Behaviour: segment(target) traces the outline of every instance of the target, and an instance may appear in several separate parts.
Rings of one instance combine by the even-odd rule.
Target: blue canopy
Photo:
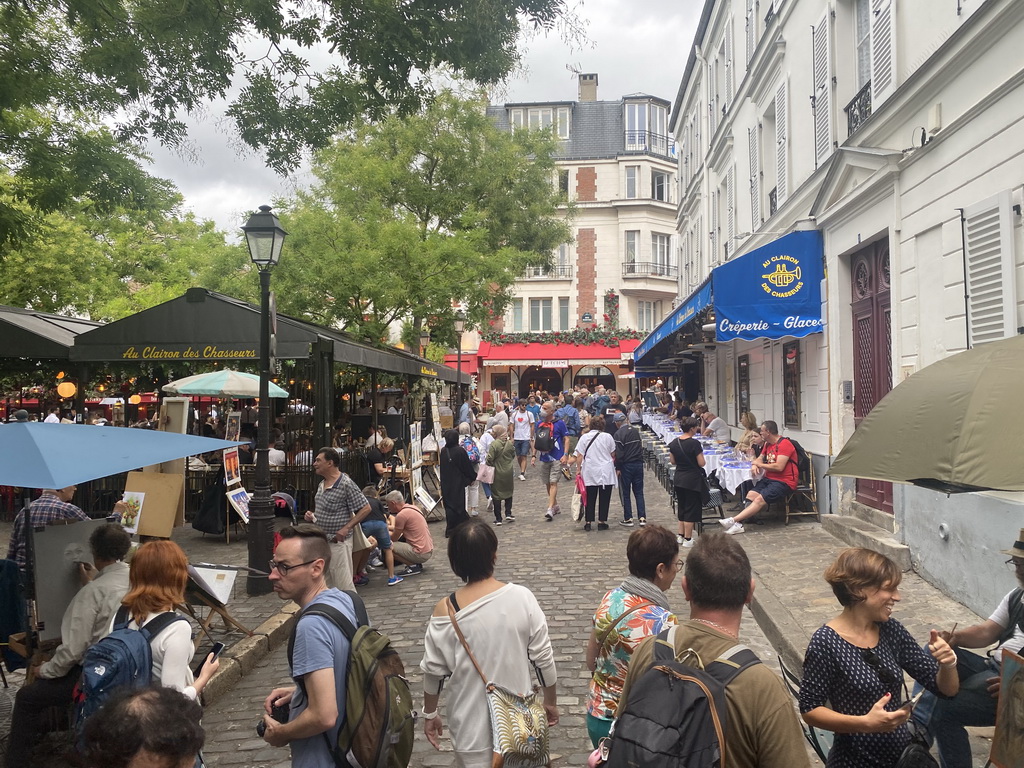
[[[821,311],[821,282],[824,278],[822,237],[819,231],[796,231],[714,269],[712,275],[717,341],[772,339],[807,336],[825,330]]]
[[[15,423],[0,426],[0,484],[20,487],[58,489],[79,483],[187,456],[228,448],[240,444],[236,442],[146,429],[72,424]]]
[[[695,317],[702,310],[711,304],[712,296],[712,288],[710,278],[700,286],[664,320],[658,326],[633,352],[636,369],[653,365],[658,361],[644,359],[658,344]]]

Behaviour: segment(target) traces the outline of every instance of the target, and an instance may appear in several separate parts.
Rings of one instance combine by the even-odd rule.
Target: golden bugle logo
[[[794,295],[803,288],[802,273],[798,260],[794,257],[784,254],[772,257],[763,263],[762,267],[768,271],[761,276],[763,281],[761,286],[764,291],[775,298],[786,298]]]

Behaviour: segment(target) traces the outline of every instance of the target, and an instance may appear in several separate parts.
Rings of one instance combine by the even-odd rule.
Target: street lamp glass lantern
[[[429,331],[425,329],[423,329],[420,334],[419,339],[421,349],[422,348],[426,348],[429,344],[431,337]]]
[[[281,227],[277,216],[271,212],[271,206],[261,205],[258,213],[253,213],[242,228],[245,234],[251,260],[261,271],[276,266],[279,260],[284,240],[287,233]]]
[[[454,324],[456,333],[460,334],[464,333],[466,320],[465,314],[461,311],[456,313]]]

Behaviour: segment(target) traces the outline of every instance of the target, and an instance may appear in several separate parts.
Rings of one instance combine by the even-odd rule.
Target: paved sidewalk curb
[[[231,691],[236,684],[256,667],[259,662],[284,642],[290,635],[296,619],[298,605],[290,601],[276,614],[256,628],[251,637],[246,637],[225,650],[220,662],[220,669],[210,680],[203,692],[203,699],[206,705],[210,705],[225,694]]]
[[[779,652],[788,668],[794,670],[802,670],[804,652],[810,640],[810,636],[800,626],[797,620],[779,597],[759,578],[754,576],[755,587],[750,610],[760,628],[774,648]]]

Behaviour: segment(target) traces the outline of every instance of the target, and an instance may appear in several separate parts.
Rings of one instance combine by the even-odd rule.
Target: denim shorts
[[[381,549],[391,549],[392,543],[386,522],[378,520],[361,521],[360,525],[365,535],[374,537],[377,542],[377,546]]]
[[[761,495],[768,504],[779,502],[783,500],[792,493],[792,489],[786,484],[780,481],[766,478],[762,478],[754,486],[752,490]]]
[[[515,440],[514,443],[517,456],[528,456],[531,450],[531,440]]]

